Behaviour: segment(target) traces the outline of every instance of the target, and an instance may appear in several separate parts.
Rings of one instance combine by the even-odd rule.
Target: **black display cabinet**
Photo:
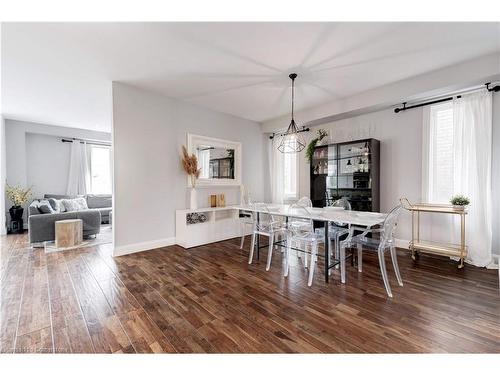
[[[380,208],[379,190],[380,168],[380,141],[371,138],[347,142],[318,146],[315,149],[310,166],[310,196],[314,207],[323,207],[342,197],[346,197],[351,204],[352,210],[361,211],[370,211],[379,212]]]

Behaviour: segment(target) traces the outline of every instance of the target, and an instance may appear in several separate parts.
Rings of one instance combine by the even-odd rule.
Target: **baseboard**
[[[395,244],[397,248],[409,249],[409,243],[410,241],[408,240],[395,238]]]
[[[118,246],[114,247],[113,256],[120,256],[134,253],[144,251],[155,249],[167,246],[171,246],[175,244],[175,237],[170,237],[172,238],[168,238],[157,240],[143,242],[126,245]]]

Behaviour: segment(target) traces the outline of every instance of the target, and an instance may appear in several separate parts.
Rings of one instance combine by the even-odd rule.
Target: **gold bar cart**
[[[464,260],[467,254],[467,247],[465,243],[465,218],[468,211],[464,208],[459,208],[452,205],[423,203],[411,204],[407,198],[402,198],[401,201],[403,207],[411,212],[412,216],[412,238],[409,247],[413,261],[418,256],[419,252],[439,255],[460,257],[458,268],[463,268],[464,264]],[[454,214],[460,216],[461,224],[460,244],[443,244],[420,239],[420,212]]]

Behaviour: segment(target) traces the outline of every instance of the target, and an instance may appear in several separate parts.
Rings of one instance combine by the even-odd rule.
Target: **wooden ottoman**
[[[57,248],[73,247],[78,245],[83,242],[83,223],[81,219],[72,219],[68,220],[55,221],[55,244]]]

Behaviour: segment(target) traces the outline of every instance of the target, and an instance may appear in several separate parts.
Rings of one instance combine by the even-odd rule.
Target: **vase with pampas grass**
[[[197,201],[196,182],[200,175],[201,169],[198,168],[198,161],[196,155],[192,154],[190,156],[185,146],[182,146],[182,166],[184,170],[188,175],[191,181],[190,204],[190,209],[193,210],[197,209]]]

